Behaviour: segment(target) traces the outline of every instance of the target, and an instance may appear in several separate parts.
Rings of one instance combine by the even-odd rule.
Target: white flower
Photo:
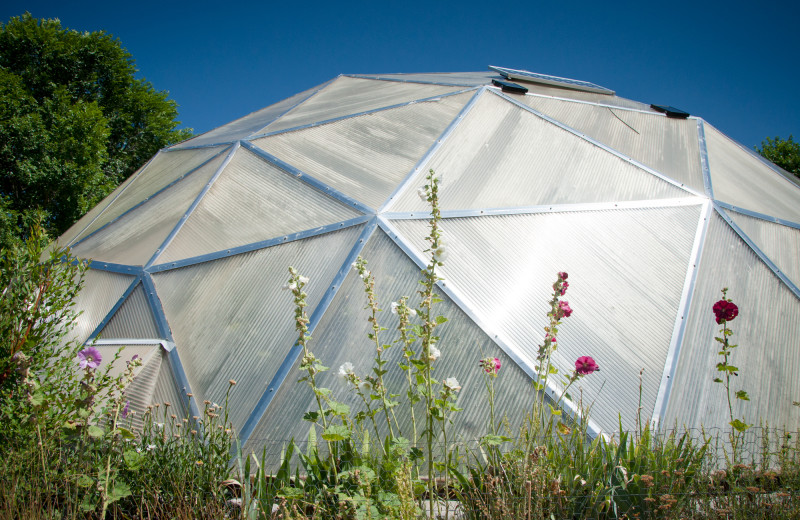
[[[433,255],[435,259],[439,261],[440,262],[444,262],[448,254],[448,252],[444,245],[439,245],[439,247],[435,250]]]
[[[436,361],[441,355],[441,353],[439,349],[432,345],[429,348],[429,357],[430,361]]]
[[[163,429],[164,425],[163,423],[156,423],[155,425],[157,429]]]
[[[157,448],[155,444],[149,444],[147,447],[147,451],[151,451]]]
[[[371,275],[370,271],[366,270],[363,271],[363,272],[359,274],[359,275],[361,279],[365,279],[369,277]]]
[[[346,362],[339,367],[339,376],[346,379],[354,374],[354,365],[350,362]]]
[[[358,271],[358,266],[357,262],[353,262],[351,265],[351,266],[354,270]]]
[[[452,377],[448,377],[450,378],[445,379],[443,383],[444,387],[453,391],[459,391],[461,388],[456,378]]]
[[[290,290],[294,291],[296,288],[296,284],[292,282],[290,283],[288,283],[282,286],[282,290]]]
[[[358,387],[362,392],[372,391],[372,386],[370,382],[366,380],[359,382]]]
[[[417,316],[417,311],[413,309],[408,309],[409,316]]]
[[[398,312],[399,303],[397,302],[391,302],[391,313],[393,314],[397,314]]]
[[[421,199],[425,202],[429,201],[428,200],[427,192],[424,186],[419,188],[418,187],[417,193],[420,198]]]
[[[299,281],[304,284],[306,284],[309,282],[309,278],[305,276],[299,276]]]

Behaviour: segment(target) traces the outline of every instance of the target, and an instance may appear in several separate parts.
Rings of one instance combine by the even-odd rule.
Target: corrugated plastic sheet
[[[763,423],[793,431],[800,427],[800,415],[792,404],[800,393],[800,356],[797,351],[800,334],[800,301],[780,281],[721,217],[715,213],[710,224],[702,255],[684,340],[663,425],[668,428],[676,423],[680,426],[730,429],[727,402],[723,385],[712,382],[717,375],[716,364],[722,361],[715,336],[720,336],[721,325],[716,324],[712,306],[722,297],[721,288],[729,287],[727,295],[739,308],[738,317],[729,322],[730,342],[737,345],[728,362],[740,368],[738,376],[732,379],[732,391],[743,389],[749,394],[750,402],[733,400],[734,417],[756,425]]]
[[[424,169],[433,168],[443,180],[440,189],[441,209],[475,209],[553,204],[626,201],[663,198],[686,197],[688,192],[550,122],[511,103],[488,91],[477,102],[433,156]],[[422,172],[391,205],[391,211],[427,211],[426,203],[420,200],[415,191],[426,182]]]
[[[347,229],[231,257],[155,274],[153,279],[195,398],[200,402],[205,399],[222,403],[231,378],[240,383],[230,397],[230,417],[235,427],[240,428],[295,342],[292,294],[280,289],[289,278],[288,266],[293,265],[311,280],[307,287],[309,315],[323,296],[359,236],[362,226],[355,226]]]
[[[379,207],[405,178],[475,93],[467,93],[440,98],[436,101],[421,102],[389,110],[376,112],[307,129],[278,135],[254,141],[256,145],[273,155],[334,188],[374,208]]]
[[[104,205],[108,201],[113,200],[101,214],[80,235],[78,239],[82,239],[164,188],[173,182],[179,179],[223,151],[225,147],[215,147],[206,149],[194,150],[162,151],[139,173],[134,175],[134,179],[120,192],[115,191],[100,204]]]
[[[323,226],[352,218],[360,213],[308,185],[265,161],[246,149],[240,148],[175,237],[156,262],[163,263],[213,252]]]
[[[101,339],[124,338],[132,339],[161,338],[154,319],[152,311],[141,284],[139,284],[129,296],[100,333]]]
[[[502,366],[496,382],[495,407],[498,421],[506,414],[514,431],[534,401],[531,380],[516,364],[447,297],[443,296],[444,301],[434,306],[435,314],[445,316],[450,320],[436,329],[441,357],[434,363],[434,378],[440,381],[454,376],[462,386],[457,403],[464,410],[454,415],[455,422],[448,430],[458,433],[458,440],[473,440],[487,433],[489,418],[487,394],[478,360],[488,356],[500,358]],[[352,269],[317,328],[309,345],[311,351],[330,370],[317,376],[319,386],[331,389],[336,399],[349,405],[353,414],[365,408],[363,402],[338,375],[338,369],[345,362],[351,362],[360,378],[372,374],[376,347],[367,337],[372,325],[367,322],[366,297],[362,280]],[[419,305],[420,269],[379,229],[361,252],[375,278],[375,290],[383,312],[379,312],[379,324],[388,329],[380,333],[380,344],[391,344],[399,338],[398,317],[390,312],[390,303],[405,295],[410,297],[409,305]],[[302,375],[296,364],[244,448],[260,453],[263,445],[270,450],[275,442],[287,442],[291,437],[304,442],[311,424],[301,419],[305,412],[316,409],[313,393],[305,383],[298,383],[297,379]],[[384,351],[383,358],[388,361],[385,382],[390,392],[400,395],[401,404],[393,408],[406,438],[413,438],[406,393],[408,386],[405,373],[396,364],[403,359],[402,347],[398,344]],[[418,436],[424,429],[424,409],[419,405],[415,411]],[[379,416],[379,428],[386,430],[385,418]],[[422,347],[418,341],[413,347],[419,351]]]
[[[710,125],[704,123],[712,187],[715,199],[749,210],[800,223],[800,187],[788,180],[765,164],[750,151],[743,148]]]
[[[262,133],[278,131],[358,113],[449,93],[459,90],[459,87],[394,82],[364,79],[341,76],[303,103],[257,133]]]
[[[169,360],[169,354],[162,349],[159,354],[160,360],[160,368],[153,392],[150,404],[162,407],[166,403],[173,405],[177,405],[184,402],[180,391],[176,386],[175,380]]]
[[[532,108],[547,115],[663,174],[701,193],[704,189],[699,149],[697,125],[696,120],[670,118],[658,113],[635,111],[529,95],[522,97],[514,97]]]
[[[553,359],[563,373],[572,373],[576,359],[587,354],[596,360],[602,371],[582,380],[584,402],[594,402],[592,417],[606,432],[619,429],[618,413],[625,429],[633,429],[639,404],[638,371],[645,369],[642,403],[647,416],[652,412],[679,308],[701,205],[679,207],[474,217],[443,220],[441,227],[450,253],[441,273],[448,285],[463,295],[465,305],[473,310],[480,321],[505,340],[533,367],[537,349],[543,340],[553,285],[560,270],[569,273],[570,288],[564,297],[575,312],[560,326],[559,347]],[[408,240],[418,253],[427,248],[425,220],[393,221],[404,240]]]
[[[174,146],[172,149],[178,149],[188,147],[202,146],[220,143],[228,143],[247,138],[248,136],[253,135],[298,104],[306,100],[324,85],[321,85],[300,93],[229,123]]]
[[[800,287],[800,229],[795,228],[732,211],[727,211],[728,216],[740,227],[762,252],[766,254],[776,265],[796,286]]]
[[[90,236],[73,247],[73,254],[79,257],[130,265],[144,265],[155,253],[219,167],[224,157],[219,157],[164,190],[102,229]]]
[[[86,273],[85,282],[85,287],[92,290],[82,290],[76,297],[74,311],[83,313],[77,318],[75,327],[70,333],[69,338],[82,342],[86,341],[90,335],[105,318],[129,287],[135,278],[131,276],[122,275],[91,269]]]

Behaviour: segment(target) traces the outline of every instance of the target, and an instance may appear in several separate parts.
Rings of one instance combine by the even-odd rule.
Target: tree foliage
[[[191,130],[177,130],[177,104],[142,78],[137,80],[134,60],[115,38],[104,32],[79,32],[63,28],[58,20],[35,19],[28,12],[0,26],[0,97],[4,100],[0,107],[0,206],[3,210],[1,236],[20,235],[31,212],[46,212],[45,226],[51,234],[60,234],[161,148],[191,136]]]
[[[756,151],[761,155],[767,159],[788,172],[800,177],[800,143],[794,141],[791,134],[788,139],[783,139],[777,136],[773,139],[768,137],[762,142],[760,147],[756,147]]]

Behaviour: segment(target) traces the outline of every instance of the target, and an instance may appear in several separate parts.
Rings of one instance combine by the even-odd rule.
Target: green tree
[[[777,136],[773,139],[767,137],[765,141],[762,141],[761,146],[755,148],[758,153],[767,159],[788,172],[800,177],[800,143],[794,141],[791,134],[788,139],[785,140]]]
[[[161,148],[191,136],[191,130],[178,130],[176,103],[143,79],[137,79],[134,59],[115,38],[104,32],[79,32],[63,28],[58,20],[40,20],[27,13],[0,26],[0,143],[0,223],[0,238],[25,235],[31,212],[46,212],[45,228],[53,235],[60,234]]]

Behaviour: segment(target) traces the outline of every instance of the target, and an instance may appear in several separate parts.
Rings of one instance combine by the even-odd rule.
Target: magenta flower
[[[568,301],[564,300],[563,300],[559,302],[559,308],[562,313],[563,313],[564,317],[570,317],[573,311],[569,305]]]
[[[489,374],[496,375],[501,367],[501,363],[499,359],[495,357],[493,358],[489,357],[479,361],[479,364],[484,371]]]
[[[599,370],[599,367],[592,357],[588,356],[581,356],[575,361],[576,372],[581,375],[587,375]]]
[[[568,273],[564,272],[559,272],[558,275],[561,280],[567,280],[568,276]]]
[[[563,296],[569,286],[569,283],[566,281],[564,281],[561,286],[560,293]]]
[[[96,348],[92,346],[85,349],[81,351],[77,354],[79,360],[79,364],[80,368],[87,368],[96,369],[100,364],[102,357],[100,353]]]
[[[724,321],[732,321],[738,314],[738,307],[732,302],[723,299],[718,301],[713,305],[712,309],[716,317],[716,322],[720,324]]]

